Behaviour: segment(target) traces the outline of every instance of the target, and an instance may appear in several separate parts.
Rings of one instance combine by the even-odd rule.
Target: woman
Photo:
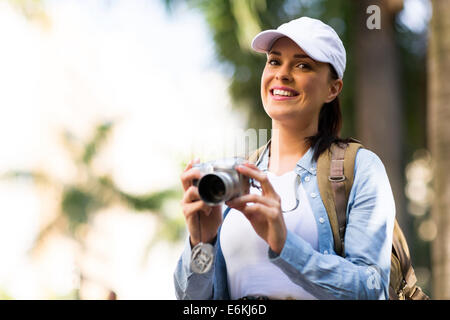
[[[333,248],[333,236],[325,208],[319,194],[316,176],[317,158],[335,141],[340,141],[341,116],[338,96],[342,90],[346,56],[341,40],[332,28],[318,20],[303,17],[282,25],[278,29],[261,32],[252,41],[253,50],[266,53],[267,61],[261,78],[261,96],[264,109],[272,120],[273,135],[270,143],[255,165],[247,163],[237,168],[239,172],[259,182],[262,191],[252,188],[250,193],[226,202],[225,206],[210,207],[201,201],[197,189],[191,182],[200,177],[200,172],[189,163],[181,177],[185,193],[181,203],[190,236],[174,274],[177,299],[251,299],[258,298],[281,299],[388,299],[390,262],[395,205],[386,171],[378,156],[366,149],[359,149],[355,161],[354,182],[350,193],[347,210],[347,225],[345,237],[345,258],[336,255]],[[194,274],[190,267],[191,249],[202,240],[214,246],[215,260],[211,270],[203,274]],[[227,207],[231,208],[222,222],[222,214]],[[295,181],[302,181],[293,187]]]

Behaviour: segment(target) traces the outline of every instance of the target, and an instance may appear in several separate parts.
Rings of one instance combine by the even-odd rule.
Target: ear
[[[343,87],[343,83],[342,79],[332,79],[329,84],[329,88],[327,98],[325,102],[328,103],[332,101],[338,96],[341,91]]]

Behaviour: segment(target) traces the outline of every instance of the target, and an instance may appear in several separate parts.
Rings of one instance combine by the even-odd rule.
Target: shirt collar
[[[317,164],[313,157],[314,149],[310,147],[304,155],[300,158],[296,164],[296,172],[298,173],[303,170],[308,172],[313,175],[316,175],[317,168]],[[266,146],[266,147],[258,160],[256,164],[260,170],[264,171],[268,171],[270,140]]]

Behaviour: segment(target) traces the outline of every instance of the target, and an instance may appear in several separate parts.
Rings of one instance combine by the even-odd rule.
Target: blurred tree
[[[162,238],[175,241],[182,237],[184,230],[182,221],[169,212],[162,211],[165,201],[172,199],[178,199],[181,195],[177,188],[162,190],[142,195],[134,195],[126,192],[117,187],[110,175],[97,175],[93,163],[112,131],[113,123],[107,121],[97,126],[92,137],[85,143],[66,131],[63,135],[63,139],[66,149],[70,152],[74,165],[77,170],[76,181],[66,183],[56,180],[48,173],[39,170],[31,171],[12,170],[6,173],[4,177],[12,179],[22,177],[32,178],[38,185],[45,185],[53,187],[61,193],[56,199],[60,199],[59,214],[46,226],[42,228],[36,240],[32,250],[37,248],[43,243],[46,236],[52,231],[56,229],[74,238],[82,243],[84,234],[76,231],[88,223],[94,214],[102,208],[120,204],[125,205],[137,211],[155,214],[161,226],[160,232],[153,237],[157,239]]]
[[[41,170],[28,171],[12,170],[6,173],[3,178],[10,179],[25,178],[30,179],[44,190],[51,190],[55,200],[59,205],[53,219],[41,228],[30,252],[32,254],[37,253],[45,244],[48,237],[55,233],[63,234],[76,240],[80,246],[81,251],[85,253],[90,250],[84,245],[87,228],[96,212],[103,208],[107,208],[116,205],[124,205],[136,211],[150,213],[157,219],[158,226],[141,258],[144,263],[153,244],[162,240],[176,241],[182,238],[185,233],[184,220],[181,214],[174,215],[174,213],[164,209],[164,204],[171,199],[178,199],[182,196],[179,188],[167,189],[141,195],[134,195],[120,189],[109,175],[97,175],[93,163],[112,131],[113,123],[105,122],[96,127],[93,135],[87,142],[83,142],[67,131],[63,135],[63,141],[73,160],[77,173],[73,181],[66,183],[53,178],[51,172],[47,173]],[[80,286],[68,298],[79,299],[82,279],[88,279],[80,268]],[[94,283],[100,283],[98,279],[90,279]],[[109,288],[104,283],[103,288]]]
[[[398,223],[404,228],[406,238],[410,240],[409,224],[406,220],[408,216],[405,209],[404,182],[403,170],[404,166],[404,152],[403,148],[404,134],[403,105],[401,91],[401,79],[398,48],[395,39],[395,17],[402,8],[402,1],[396,0],[383,1],[379,0],[355,0],[355,20],[356,24],[355,33],[355,78],[359,80],[355,82],[355,108],[358,137],[366,147],[374,151],[382,160],[386,168],[395,198]],[[368,6],[377,6],[380,10],[380,29],[370,29],[367,22],[370,15],[367,11]]]
[[[428,114],[428,133],[429,145],[434,164],[434,188],[435,196],[432,206],[432,216],[437,228],[437,234],[432,246],[433,276],[433,291],[435,299],[450,299],[450,173],[450,106],[448,102],[450,95],[450,85],[449,81],[450,67],[450,0],[432,0],[433,12],[430,27],[430,32],[428,58],[429,95]]]
[[[97,126],[92,137],[85,143],[67,131],[62,135],[65,147],[70,154],[77,172],[76,177],[73,182],[65,183],[53,178],[51,172],[45,172],[41,170],[28,171],[18,170],[11,170],[4,174],[3,179],[14,179],[21,178],[32,179],[37,186],[53,190],[54,198],[59,204],[58,211],[52,220],[41,228],[30,251],[31,256],[46,244],[45,240],[55,233],[65,235],[76,240],[84,254],[89,251],[85,244],[86,231],[96,212],[103,208],[107,208],[116,205],[124,205],[136,211],[153,214],[158,225],[147,246],[141,261],[145,263],[150,250],[155,243],[162,240],[174,242],[181,239],[185,234],[185,229],[183,216],[164,209],[164,204],[171,199],[178,199],[182,196],[179,188],[173,188],[140,195],[131,194],[120,189],[114,182],[110,175],[98,175],[93,164],[112,131],[114,123],[106,122]],[[83,270],[79,267],[80,286],[67,298],[74,299],[79,299],[83,280],[89,279],[92,283],[101,283],[101,281],[83,274]],[[107,284],[103,284],[103,288],[109,288]]]

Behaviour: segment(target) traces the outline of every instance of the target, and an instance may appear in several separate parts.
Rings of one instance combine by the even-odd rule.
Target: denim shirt
[[[301,177],[301,181],[308,197],[317,224],[319,239],[318,251],[314,250],[308,243],[299,236],[288,230],[285,244],[279,256],[268,247],[268,259],[278,267],[295,283],[319,299],[388,299],[393,229],[395,214],[395,204],[391,188],[384,165],[376,154],[366,149],[359,149],[356,156],[354,171],[354,181],[349,197],[347,208],[347,224],[345,236],[345,259],[335,253],[333,236],[327,213],[319,192],[316,174],[317,163],[313,158],[313,149],[310,148],[297,163],[294,170]],[[228,287],[226,264],[220,246],[220,230],[214,245],[215,259],[213,266],[209,272],[204,274],[195,274],[190,269],[191,246],[187,236],[184,250],[179,260],[174,273],[175,291],[177,299],[230,299]],[[258,168],[264,172],[268,169],[268,149],[266,148],[257,163]],[[224,217],[230,209],[223,204]]]

